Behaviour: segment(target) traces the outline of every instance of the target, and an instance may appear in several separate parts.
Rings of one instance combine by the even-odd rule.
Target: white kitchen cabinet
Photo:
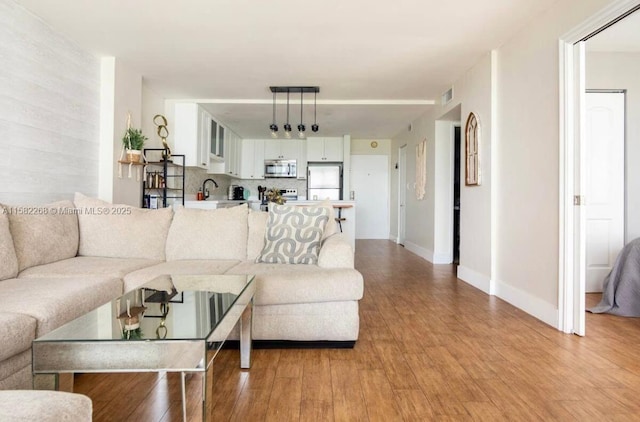
[[[224,134],[224,142],[226,151],[225,154],[225,173],[232,177],[238,177],[237,154],[237,148],[236,150],[237,142],[236,137],[234,133],[228,130]]]
[[[331,162],[342,162],[344,158],[343,147],[343,137],[328,137],[324,138],[318,137],[309,137],[307,140],[307,161],[312,162],[320,162],[324,161]]]
[[[241,144],[240,153],[241,157],[240,162],[240,179],[264,179],[264,156],[265,141],[261,139],[242,139],[240,143]]]
[[[268,160],[278,159],[299,160],[299,146],[300,140],[294,139],[265,139],[264,155],[265,154],[264,158]]]
[[[231,177],[240,177],[240,161],[241,157],[240,146],[241,138],[236,133],[225,127],[219,124],[218,125],[218,134],[224,136],[222,139],[224,159],[220,161],[212,158],[209,166],[208,173],[213,174],[225,174]],[[219,131],[222,126],[223,130]]]
[[[174,145],[173,153],[185,155],[185,166],[196,167],[207,169],[209,164],[208,145],[211,116],[196,103],[175,103],[175,122]]]
[[[298,142],[298,156],[299,158],[297,162],[297,179],[302,180],[306,180],[307,176],[307,140],[305,139]]]
[[[210,126],[208,144],[208,151],[210,160],[221,162],[225,160],[225,151],[227,149],[227,128],[212,117],[210,121]]]

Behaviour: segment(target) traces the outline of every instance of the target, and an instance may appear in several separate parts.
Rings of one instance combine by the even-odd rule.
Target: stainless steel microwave
[[[264,174],[265,178],[297,178],[297,160],[265,160],[265,170]]]

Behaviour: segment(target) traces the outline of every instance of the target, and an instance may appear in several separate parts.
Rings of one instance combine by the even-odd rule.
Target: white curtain
[[[416,199],[420,200],[424,199],[425,195],[426,179],[426,156],[427,140],[425,139],[416,145],[416,172],[415,189]]]

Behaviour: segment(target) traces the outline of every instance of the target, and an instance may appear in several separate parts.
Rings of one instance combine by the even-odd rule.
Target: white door
[[[399,168],[398,185],[398,236],[397,243],[404,245],[406,233],[406,150],[407,146],[403,145],[399,150],[398,164]]]
[[[389,239],[389,182],[388,155],[351,155],[351,187],[355,191],[356,211],[356,239]]]
[[[586,292],[601,292],[603,281],[610,271],[618,254],[624,245],[624,154],[625,96],[623,92],[587,92],[585,100],[585,135],[586,149],[585,153],[586,173],[585,197],[586,205]]]

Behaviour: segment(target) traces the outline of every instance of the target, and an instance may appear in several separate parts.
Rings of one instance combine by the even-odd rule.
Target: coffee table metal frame
[[[134,341],[126,340],[111,340],[107,341],[74,339],[63,339],[47,335],[34,340],[32,350],[33,379],[34,389],[49,389],[73,391],[73,373],[169,372],[181,372],[181,380],[183,420],[187,420],[186,411],[185,373],[203,373],[203,394],[202,401],[203,421],[208,421],[211,413],[206,406],[212,402],[212,390],[213,376],[212,363],[224,341],[235,325],[239,323],[240,339],[240,367],[247,370],[250,366],[251,344],[252,309],[255,286],[253,276],[247,276],[246,286],[240,291],[237,298],[223,317],[206,337],[194,339],[159,339]],[[205,291],[215,292],[216,285],[214,281]],[[224,276],[215,276],[215,281],[224,280]],[[68,323],[76,322],[89,314]]]

